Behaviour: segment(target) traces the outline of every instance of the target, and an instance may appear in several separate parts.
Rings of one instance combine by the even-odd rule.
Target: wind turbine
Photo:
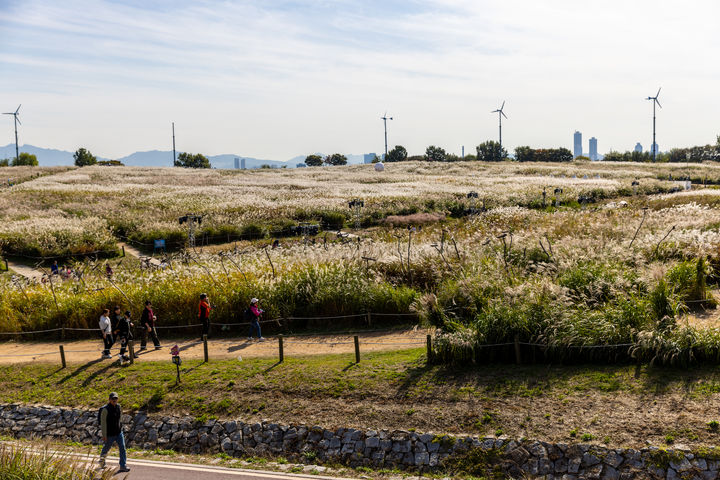
[[[385,145],[385,157],[383,158],[384,162],[387,158],[388,151],[387,132],[387,120],[393,120],[393,117],[387,117],[387,112],[385,112],[384,116],[380,118],[384,121]]]
[[[502,156],[502,117],[509,118],[504,114],[503,110],[505,102],[504,100],[500,108],[493,111],[490,113],[498,113],[499,121],[499,135],[500,153],[501,158]]]
[[[21,104],[20,104],[16,110],[15,112],[7,112],[2,114],[13,115],[14,119],[15,134],[16,152],[16,163],[20,162],[19,161],[18,137],[17,131],[17,127],[18,123],[22,124],[21,123],[18,117]]]
[[[657,148],[656,139],[656,113],[655,104],[661,108],[662,108],[658,100],[659,95],[661,88],[661,86],[654,97],[647,97],[646,100],[653,100],[653,140],[651,148],[653,155],[653,163],[656,159],[656,152]]]

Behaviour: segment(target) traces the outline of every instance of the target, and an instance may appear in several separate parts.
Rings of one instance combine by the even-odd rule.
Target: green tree
[[[175,166],[186,168],[210,168],[211,166],[208,158],[201,154],[193,154],[186,152],[181,152],[178,156]]]
[[[38,166],[39,164],[36,155],[30,154],[26,152],[20,152],[18,159],[13,159],[11,165],[14,166]]]
[[[75,152],[73,156],[75,165],[79,167],[93,165],[97,163],[96,157],[92,155],[89,151],[81,147]]]
[[[313,166],[320,166],[323,164],[323,160],[321,156],[313,154],[314,155],[308,155],[305,160],[305,164],[310,167]]]
[[[10,159],[6,158],[4,159],[0,159],[0,167],[5,167],[9,166],[10,162]]]
[[[334,153],[334,154],[327,156],[324,160],[325,163],[329,165],[337,166],[341,165],[345,165],[347,164],[347,160],[346,156],[343,155],[338,153]]]
[[[515,148],[515,160],[519,162],[530,162],[534,160],[534,151],[531,147],[527,146],[519,146]]]
[[[434,161],[443,162],[446,160],[447,154],[443,148],[432,145],[426,148],[425,157],[426,161]]]
[[[393,149],[389,151],[385,160],[388,162],[397,162],[406,161],[408,156],[407,151],[404,147],[400,145],[396,145]]]
[[[481,144],[476,147],[477,155],[477,159],[481,161],[501,161],[507,158],[507,151],[498,144],[500,143],[490,140]]]

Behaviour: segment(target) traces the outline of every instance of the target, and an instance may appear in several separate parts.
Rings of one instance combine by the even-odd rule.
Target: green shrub
[[[265,237],[266,233],[264,226],[258,223],[249,223],[242,226],[240,230],[240,235],[243,239],[252,240],[260,239]]]

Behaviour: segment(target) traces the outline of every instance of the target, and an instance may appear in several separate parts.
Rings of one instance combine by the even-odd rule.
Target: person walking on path
[[[198,319],[202,325],[201,339],[209,334],[209,329],[210,325],[209,316],[211,308],[207,294],[203,293],[200,296]]]
[[[103,338],[104,348],[102,355],[102,359],[107,359],[111,358],[110,349],[114,343],[113,338],[111,322],[109,318],[110,309],[104,309],[103,313],[99,320],[99,326]]]
[[[129,472],[130,470],[127,466],[127,456],[124,437],[121,424],[122,410],[118,402],[118,394],[115,392],[110,392],[108,404],[101,408],[99,413],[101,430],[103,445],[100,455],[100,468],[105,468],[107,453],[114,443],[118,443],[119,455],[119,468],[118,472]]]
[[[261,329],[259,321],[261,316],[264,311],[259,308],[259,300],[256,298],[252,298],[248,309],[249,315],[250,326],[248,339],[252,339],[255,331],[257,332],[258,341],[265,341],[261,334]]]
[[[113,313],[110,318],[112,327],[112,332],[114,341],[115,343],[119,339],[120,329],[121,323],[125,320],[120,306],[116,305],[114,308]]]
[[[140,350],[142,351],[147,349],[147,344],[148,336],[150,336],[154,344],[155,350],[159,350],[161,348],[155,325],[157,318],[154,313],[151,302],[147,300],[143,311],[141,315],[141,325],[142,331],[141,346]]]
[[[132,330],[134,325],[131,320],[131,313],[128,309],[123,317],[119,320],[118,327],[118,337],[120,341],[121,346],[120,351],[120,357],[122,361],[127,361],[131,359],[126,355],[127,347],[128,342],[133,339]],[[137,355],[134,357],[137,358]]]

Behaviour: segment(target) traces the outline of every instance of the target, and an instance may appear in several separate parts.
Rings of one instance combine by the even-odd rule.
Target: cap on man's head
[[[118,399],[119,397],[117,393],[115,392],[111,392],[109,395],[109,399]]]
[[[258,298],[252,298],[250,301],[251,305],[252,304],[258,303]]]

